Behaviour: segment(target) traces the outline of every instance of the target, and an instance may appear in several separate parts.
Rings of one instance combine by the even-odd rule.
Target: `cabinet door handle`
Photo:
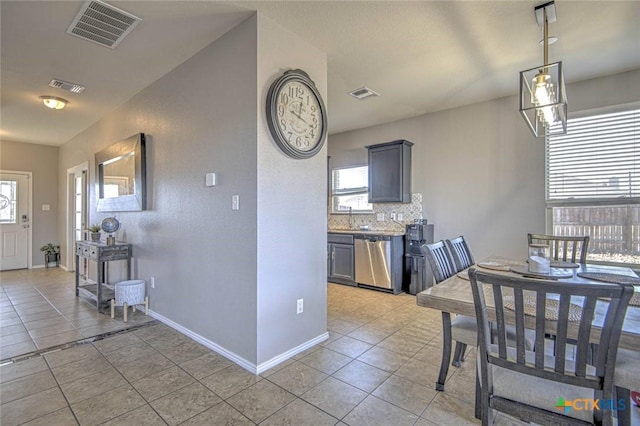
[[[335,249],[333,249],[331,253],[331,259],[334,260],[335,258]]]

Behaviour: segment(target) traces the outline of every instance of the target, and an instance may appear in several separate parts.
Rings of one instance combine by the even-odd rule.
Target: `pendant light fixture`
[[[549,41],[548,24],[556,21],[556,15],[555,2],[551,1],[534,8],[536,19],[538,26],[543,27],[543,42],[544,50],[543,65],[520,72],[520,112],[536,138],[551,134],[566,134],[567,116],[567,103],[563,70],[561,61],[549,65],[548,56]]]

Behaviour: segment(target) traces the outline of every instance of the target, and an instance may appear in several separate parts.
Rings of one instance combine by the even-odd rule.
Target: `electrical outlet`
[[[150,277],[150,286],[152,289],[155,288],[155,279],[154,277]]]
[[[297,314],[299,314],[303,313],[304,308],[303,305],[303,299],[298,299],[297,302]]]
[[[240,209],[239,202],[239,195],[232,195],[232,210],[238,210]]]
[[[395,222],[396,218],[396,213],[391,213],[390,216],[391,220],[394,220]]]
[[[385,214],[383,213],[378,213],[377,216],[377,221],[384,221],[385,219]]]
[[[402,213],[398,213],[397,216],[397,220],[399,221],[403,221],[403,215]]]

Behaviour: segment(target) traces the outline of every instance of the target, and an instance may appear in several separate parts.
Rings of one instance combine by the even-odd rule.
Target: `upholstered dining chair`
[[[628,303],[633,293],[633,286],[629,284],[591,284],[548,281],[485,273],[472,268],[469,273],[475,306],[478,330],[478,373],[480,380],[482,425],[492,424],[495,410],[529,422],[544,424],[613,424],[613,409],[604,409],[606,403],[615,404],[614,377],[619,340]],[[556,335],[557,351],[556,356],[544,355],[545,333],[549,331]],[[497,327],[497,343],[492,343],[490,325],[489,311],[485,297],[491,297],[496,315],[490,319]],[[535,330],[536,352],[527,351],[525,347],[525,326]],[[569,331],[577,334],[574,357],[571,361],[565,358]],[[507,323],[516,325],[516,346],[507,346],[506,331]],[[601,333],[592,333],[592,322],[596,313],[602,320]],[[589,361],[589,350],[594,339],[598,346],[593,362]],[[601,409],[596,409],[589,401],[600,400]],[[609,302],[601,302],[598,298],[610,298]],[[487,287],[493,291],[487,294]]]
[[[448,248],[452,256],[457,273],[458,272],[467,268],[471,266],[475,263],[473,256],[469,247],[464,237],[462,235],[452,239],[445,240],[445,244]]]
[[[587,254],[589,242],[589,236],[559,236],[528,233],[528,244],[544,244],[550,247],[551,260],[582,263],[586,263]]]
[[[618,426],[630,426],[632,423],[631,412],[634,408],[630,404],[630,390],[640,392],[640,352],[631,350],[619,349],[616,361],[616,367],[614,375],[614,384],[616,388],[617,399],[623,399],[627,402],[623,410],[617,410],[618,422]]]
[[[464,360],[464,354],[468,345],[475,346],[478,338],[476,331],[476,321],[471,317],[464,315],[457,315],[452,321],[450,314],[443,312],[442,317],[444,332],[451,332],[451,338],[457,342],[452,364],[457,367],[460,367],[460,363]],[[441,282],[454,275],[458,272],[453,262],[453,255],[443,240],[437,242],[425,245],[425,255],[433,273],[433,278],[436,285]],[[447,377],[442,377],[442,384],[438,379],[438,383],[442,385],[444,390],[444,379]],[[445,347],[445,351],[450,352],[450,347]],[[450,361],[442,359],[443,364]],[[448,343],[445,335],[445,346]],[[450,323],[450,327],[447,327],[447,323]]]

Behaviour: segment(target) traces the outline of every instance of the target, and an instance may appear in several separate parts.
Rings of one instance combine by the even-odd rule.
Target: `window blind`
[[[361,166],[357,167],[352,167],[333,170],[332,195],[340,195],[353,194],[365,192],[366,193],[368,189],[368,166]]]
[[[567,132],[563,135],[548,135],[546,139],[546,194],[547,204],[551,206],[576,205],[632,204],[640,202],[640,109],[571,119],[567,123]]]

